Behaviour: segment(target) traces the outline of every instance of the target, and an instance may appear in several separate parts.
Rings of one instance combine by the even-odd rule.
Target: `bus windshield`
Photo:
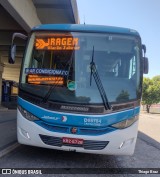
[[[116,34],[100,33],[60,32],[52,32],[35,32],[31,35],[26,53],[24,58],[20,83],[20,89],[43,99],[45,98],[49,101],[64,103],[83,104],[103,104],[103,101],[94,79],[92,79],[92,84],[90,84],[91,70],[91,64],[93,52],[93,45],[94,47],[94,63],[105,92],[110,103],[121,103],[139,99],[140,85],[140,39],[133,36]]]

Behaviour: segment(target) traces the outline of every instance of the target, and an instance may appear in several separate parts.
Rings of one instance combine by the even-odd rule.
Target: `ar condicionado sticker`
[[[35,41],[35,45],[36,49],[41,50],[43,49],[48,50],[78,50],[80,49],[79,42],[79,38],[67,37],[58,38],[60,37],[55,38],[53,37],[51,38],[37,38]]]

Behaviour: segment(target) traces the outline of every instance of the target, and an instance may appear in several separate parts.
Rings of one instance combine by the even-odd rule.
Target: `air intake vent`
[[[62,142],[62,138],[49,136],[43,135],[39,135],[41,139],[45,144],[53,146],[57,146],[60,147],[64,145],[64,146],[77,147],[83,148],[87,150],[101,150],[103,149],[108,145],[109,141],[98,141],[88,140],[84,140],[84,144],[83,145],[67,144],[63,144]]]
[[[85,140],[84,143],[84,149],[93,150],[101,150],[105,148],[109,142],[110,141],[99,141]]]
[[[62,139],[58,137],[55,137],[43,135],[39,135],[41,139],[45,144],[55,146],[61,147],[62,145]]]

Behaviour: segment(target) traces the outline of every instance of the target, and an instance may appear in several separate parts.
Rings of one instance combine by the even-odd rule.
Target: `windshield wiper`
[[[108,99],[106,93],[102,84],[102,82],[99,76],[94,60],[94,45],[93,47],[92,56],[92,60],[90,64],[91,73],[90,76],[90,87],[92,83],[92,76],[93,76],[95,81],[100,94],[105,108],[107,110],[111,110],[111,106],[108,101]]]

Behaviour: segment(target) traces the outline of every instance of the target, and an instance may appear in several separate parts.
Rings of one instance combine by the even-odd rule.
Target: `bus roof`
[[[117,27],[110,26],[94,25],[78,24],[45,24],[37,26],[32,29],[32,33],[34,31],[52,31],[50,30],[57,31],[68,31],[79,32],[95,32],[106,33],[104,32],[112,33],[127,34],[132,35],[139,36],[139,33],[135,30],[127,28]]]

